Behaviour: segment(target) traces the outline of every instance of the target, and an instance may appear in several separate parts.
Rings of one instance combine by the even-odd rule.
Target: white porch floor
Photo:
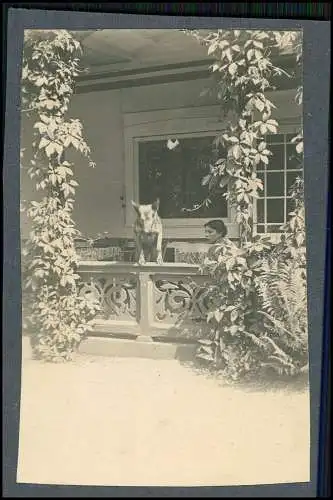
[[[80,485],[164,485],[171,486],[228,485],[309,481],[309,396],[307,391],[299,392],[274,391],[266,392],[246,391],[222,386],[218,381],[195,373],[175,360],[162,360],[80,356],[75,363],[63,365],[44,365],[26,358],[23,362],[20,445],[18,482],[30,483]]]

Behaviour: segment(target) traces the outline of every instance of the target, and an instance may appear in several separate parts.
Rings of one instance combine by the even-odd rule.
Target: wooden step
[[[187,361],[193,359],[196,348],[196,344],[185,344],[173,342],[159,342],[141,338],[135,340],[112,338],[94,336],[88,338],[81,343],[78,353],[82,354],[102,356],[143,358],[154,359],[177,359],[183,361]],[[22,359],[32,359],[32,352],[30,344],[29,337],[23,335],[22,344]]]
[[[79,349],[80,354],[99,355],[105,356],[122,357],[147,358],[152,359],[176,359],[184,361],[193,359],[196,347],[196,344],[166,343],[140,339],[136,340],[119,339],[115,338],[91,337],[82,342]]]

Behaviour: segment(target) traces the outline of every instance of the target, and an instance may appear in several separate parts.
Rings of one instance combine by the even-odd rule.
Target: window
[[[208,187],[202,185],[202,179],[209,171],[209,163],[213,161],[217,154],[222,155],[223,151],[215,151],[214,144],[215,136],[224,130],[227,124],[221,117],[221,109],[217,106],[202,106],[198,107],[170,109],[124,114],[124,142],[125,167],[124,190],[126,200],[125,207],[125,233],[131,235],[135,216],[130,200],[149,203],[158,196],[160,200],[160,213],[163,223],[165,237],[171,239],[204,239],[204,223],[212,218],[222,218],[227,226],[229,238],[239,237],[239,228],[235,221],[234,210],[223,196],[223,189],[216,195],[210,206],[191,211],[196,204],[200,204],[208,195]],[[167,146],[168,140],[179,140],[179,146],[170,150]]]
[[[201,204],[208,195],[208,187],[202,185],[202,178],[209,173],[210,166],[218,157],[225,156],[226,151],[217,150],[214,144],[215,136],[208,135],[196,137],[179,137],[178,141],[172,142],[168,149],[168,139],[148,140],[139,141],[138,152],[139,174],[138,178],[139,186],[139,197],[140,203],[149,203],[158,196],[160,200],[160,214],[163,219],[198,218],[228,218],[228,201],[222,196],[226,189],[221,189],[210,198],[212,203],[207,206]]]
[[[281,233],[281,226],[287,222],[288,214],[292,208],[292,203],[289,191],[296,178],[303,176],[303,170],[295,151],[295,144],[290,143],[292,139],[297,133],[285,133],[270,136],[266,138],[267,143],[272,154],[268,165],[261,166],[257,171],[257,175],[262,180],[264,187],[263,191],[259,191],[260,197],[257,201],[255,217],[257,233]]]

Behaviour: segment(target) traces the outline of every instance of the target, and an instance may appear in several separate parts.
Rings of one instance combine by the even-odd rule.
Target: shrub
[[[228,242],[217,247],[214,258],[206,262],[202,269],[210,275],[211,280],[207,285],[210,302],[210,309],[207,316],[207,321],[212,324],[213,335],[209,338],[200,341],[201,345],[197,353],[198,357],[211,363],[228,377],[236,379],[271,369],[280,374],[295,375],[308,369],[307,293],[305,265],[305,226],[300,216],[304,211],[304,200],[299,198],[302,182],[297,180],[292,192],[296,207],[291,214],[280,243],[275,244],[268,238],[258,237],[238,248]]]

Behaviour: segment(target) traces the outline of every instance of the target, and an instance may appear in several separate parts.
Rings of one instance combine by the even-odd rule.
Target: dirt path
[[[309,481],[309,397],[307,391],[290,393],[284,391],[258,392],[246,392],[230,387],[221,387],[217,381],[196,374],[176,361],[167,361],[143,359],[81,357],[74,364],[58,365],[42,365],[29,359],[24,361],[22,386],[20,449],[18,482],[93,485],[227,485]]]

